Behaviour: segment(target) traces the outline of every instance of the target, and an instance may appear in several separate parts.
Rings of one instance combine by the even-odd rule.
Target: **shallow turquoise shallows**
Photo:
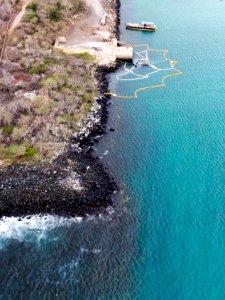
[[[140,44],[149,44],[151,48],[169,49],[168,57],[178,61],[177,68],[182,71],[182,76],[166,78],[166,88],[144,90],[138,94],[138,99],[111,98],[109,127],[115,128],[115,132],[108,132],[96,147],[97,154],[115,177],[121,188],[115,209],[110,208],[107,214],[85,220],[77,218],[69,219],[47,216],[43,218],[33,215],[30,219],[19,221],[12,217],[0,222],[0,299],[50,300],[52,299],[73,300],[216,300],[225,299],[225,104],[225,0],[176,1],[122,0],[121,15],[121,39],[127,43]],[[125,30],[125,22],[154,21],[159,28],[156,33],[148,33]],[[123,71],[123,65],[117,72],[109,77],[112,92],[119,94],[130,94],[130,81],[118,81],[117,76]],[[162,59],[150,54],[151,63],[158,67],[166,67]],[[157,82],[165,75],[163,72],[149,78],[149,84]],[[143,81],[133,81],[132,88],[140,87]],[[146,78],[142,84],[146,85]]]

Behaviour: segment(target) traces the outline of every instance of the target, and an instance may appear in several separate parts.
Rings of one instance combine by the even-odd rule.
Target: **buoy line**
[[[131,99],[138,98],[138,93],[147,89],[160,88],[164,87],[166,86],[165,81],[167,78],[177,76],[179,76],[183,73],[175,67],[178,62],[176,60],[172,60],[167,57],[167,55],[169,51],[166,49],[158,49],[150,48],[149,45],[145,44],[129,44],[120,42],[121,45],[123,45],[131,47],[146,47],[146,50],[138,52],[136,52],[136,54],[140,60],[138,60],[136,64],[129,69],[128,67],[128,63],[125,63],[124,68],[125,73],[124,71],[122,74],[117,75],[117,80],[120,81],[133,81],[146,79],[150,77],[152,75],[161,71],[170,71],[172,70],[176,72],[172,74],[168,74],[162,78],[160,83],[156,85],[151,85],[140,88],[135,90],[134,95],[129,96],[123,95],[125,96],[115,94],[115,93],[110,92],[106,92],[105,94],[113,97],[127,99]],[[163,53],[163,55],[164,61],[169,62],[170,66],[170,68],[161,69],[150,63],[148,57],[148,52],[151,52],[149,51],[155,52],[159,52]],[[154,70],[144,75],[142,75],[135,73],[135,69],[136,69],[143,65],[151,68]],[[131,74],[137,77],[133,78],[127,79],[121,78],[122,77]]]

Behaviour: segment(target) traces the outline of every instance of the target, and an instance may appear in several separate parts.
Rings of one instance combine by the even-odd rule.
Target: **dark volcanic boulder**
[[[66,216],[83,216],[87,214],[95,213],[112,204],[111,194],[116,189],[116,185],[110,176],[104,170],[103,166],[90,157],[81,156],[73,153],[67,153],[67,154],[57,158],[50,167],[42,167],[12,166],[0,173],[0,217],[5,216],[23,216],[31,214],[43,214],[48,213]]]

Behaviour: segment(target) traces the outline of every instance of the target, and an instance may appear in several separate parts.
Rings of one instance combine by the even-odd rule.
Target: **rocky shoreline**
[[[101,137],[105,133],[108,114],[109,97],[104,94],[108,89],[107,75],[118,67],[118,65],[108,67],[98,67],[96,71],[99,88],[99,95],[91,111],[82,123],[80,130],[73,135],[71,142],[68,146],[66,152],[54,159],[51,165],[27,166],[18,166],[14,165],[0,169],[0,217],[7,216],[23,216],[37,214],[44,214],[48,213],[63,216],[83,216],[95,213],[99,213],[109,206],[113,206],[113,195],[118,189],[114,179],[105,171],[104,167],[100,161],[92,156],[93,146]],[[119,19],[120,1],[116,1],[116,29],[117,37],[119,34]]]

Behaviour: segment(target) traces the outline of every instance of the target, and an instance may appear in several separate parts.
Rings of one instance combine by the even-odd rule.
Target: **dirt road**
[[[75,25],[71,29],[67,37],[67,45],[70,46],[81,44],[88,42],[91,42],[96,40],[96,39],[93,35],[94,30],[95,30],[100,26],[100,22],[103,15],[105,11],[104,12],[103,4],[103,0],[86,0],[88,11],[86,16],[80,20],[77,21]]]
[[[20,1],[22,4],[22,8],[19,14],[17,14],[12,23],[10,27],[9,32],[10,34],[20,23],[22,18],[25,13],[27,4],[31,1],[29,0],[24,0]]]

